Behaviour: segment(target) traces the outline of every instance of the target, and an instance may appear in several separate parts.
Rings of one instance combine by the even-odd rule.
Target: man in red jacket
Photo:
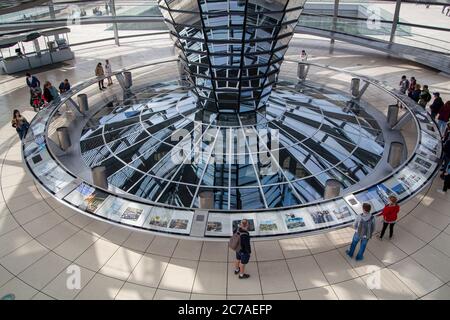
[[[395,223],[397,220],[400,209],[399,205],[397,203],[398,199],[394,196],[390,196],[389,198],[389,202],[384,208],[382,212],[383,220],[383,227],[380,235],[379,238],[382,239],[387,228],[389,225],[389,239],[391,239],[393,235],[393,231]]]

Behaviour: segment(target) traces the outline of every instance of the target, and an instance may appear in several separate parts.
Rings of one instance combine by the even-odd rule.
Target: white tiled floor
[[[402,218],[396,227],[394,238],[381,241],[375,238],[370,240],[364,260],[360,263],[350,259],[344,253],[351,239],[352,230],[348,228],[321,234],[276,241],[253,242],[253,254],[246,271],[252,276],[246,280],[239,280],[233,272],[234,253],[229,251],[226,243],[179,240],[122,229],[77,213],[49,197],[22,168],[19,142],[6,117],[0,118],[0,157],[3,164],[0,175],[0,297],[12,293],[19,299],[245,299],[450,299],[450,210],[450,198],[434,192],[443,183],[438,180],[413,201],[402,206]],[[365,55],[354,51],[351,56],[339,49],[351,50],[352,46],[339,44],[332,60],[323,47],[310,49],[312,60],[321,63],[331,63],[339,67],[353,66],[353,71],[359,71],[383,81],[396,83],[399,75],[413,73],[448,96],[450,92],[450,80],[430,70],[370,52],[370,59]],[[22,106],[27,105],[24,80],[8,76],[10,83],[0,82],[0,108],[6,116],[12,108],[20,107],[30,119],[34,113]],[[93,52],[87,49],[74,61],[77,67],[65,72],[54,69],[37,75],[42,79],[69,76],[74,83],[90,76]],[[122,61],[147,61],[150,48],[135,53],[125,44],[120,47],[109,47],[108,51],[114,66],[120,69]],[[122,60],[122,52],[128,52],[132,56]],[[160,51],[167,55],[170,50],[162,46]],[[80,270],[79,286],[74,275]]]

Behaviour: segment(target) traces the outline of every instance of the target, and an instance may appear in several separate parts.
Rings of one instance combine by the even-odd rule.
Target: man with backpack
[[[249,261],[251,253],[250,236],[248,231],[249,227],[249,223],[247,219],[243,219],[240,224],[238,228],[231,238],[229,242],[229,247],[236,252],[236,257],[234,274],[239,275],[239,279],[246,279],[250,277],[250,275],[245,273],[245,266]]]
[[[368,203],[363,203],[362,207],[363,213],[357,216],[354,225],[355,231],[350,248],[346,252],[348,256],[352,258],[354,254],[357,245],[360,241],[360,247],[356,259],[358,261],[363,260],[363,255],[366,248],[367,244],[373,233],[375,229],[375,217],[371,213],[371,205]]]

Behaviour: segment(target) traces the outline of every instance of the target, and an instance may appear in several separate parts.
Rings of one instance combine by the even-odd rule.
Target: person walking
[[[239,238],[239,245],[236,249],[236,255],[235,268],[234,272],[237,276],[239,273],[239,279],[246,279],[250,277],[250,275],[245,273],[245,268],[250,258],[251,254],[250,235],[248,231],[249,229],[249,223],[247,219],[243,219],[235,233]]]
[[[62,94],[70,90],[71,86],[68,79],[66,79],[60,83],[59,88],[59,92]]]
[[[434,99],[432,104],[430,106],[430,113],[432,118],[435,119],[441,108],[443,107],[444,103],[441,97],[439,92],[434,92],[433,95]]]
[[[410,84],[406,76],[404,75],[403,75],[399,84],[399,89],[402,94],[406,94],[408,87],[409,89]]]
[[[426,108],[426,106],[431,99],[431,95],[429,92],[429,90],[428,85],[424,85],[420,94],[418,104],[422,106],[424,108]]]
[[[36,88],[36,87],[40,87],[41,84],[39,80],[36,76],[32,75],[28,72],[26,74],[26,83],[30,90]]]
[[[98,63],[95,69],[95,74],[97,77],[101,77],[101,80],[98,81],[98,84],[100,91],[107,88],[104,85],[104,80],[103,78],[105,74],[104,71],[103,67],[101,63]]]
[[[13,111],[13,118],[11,122],[13,128],[14,127],[15,128],[17,133],[18,133],[20,139],[22,140],[25,136],[29,127],[29,124],[26,118],[21,115],[19,109],[18,111],[17,109]]]
[[[357,215],[354,225],[355,232],[350,247],[345,253],[351,258],[352,258],[357,245],[361,241],[359,251],[356,257],[356,260],[359,261],[363,259],[364,252],[366,248],[368,242],[371,238],[373,233],[375,229],[375,217],[371,213],[371,205],[368,203],[363,203],[362,207],[363,211],[362,215]]]
[[[109,86],[113,84],[112,79],[112,68],[110,63],[108,59],[106,59],[105,64],[105,72],[107,77],[108,83],[107,85]]]
[[[448,189],[450,188],[450,162],[449,162],[446,167],[443,174],[444,180],[443,190],[439,189],[436,191],[442,194],[446,194]]]
[[[409,87],[407,91],[408,92],[408,96],[411,97],[414,90],[415,90],[417,82],[415,78],[416,77],[411,77],[410,79],[410,83]]]
[[[389,226],[389,239],[391,239],[393,235],[394,226],[397,220],[400,209],[399,205],[397,204],[398,200],[397,197],[393,196],[389,196],[389,202],[384,208],[382,212],[383,221],[383,225],[381,233],[379,237],[381,239],[382,239],[388,226]]]
[[[439,111],[438,114],[438,124],[441,135],[445,135],[444,134],[446,130],[447,124],[449,122],[450,116],[450,101],[449,99]]]

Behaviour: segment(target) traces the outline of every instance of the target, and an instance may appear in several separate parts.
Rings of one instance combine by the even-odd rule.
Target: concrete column
[[[390,146],[388,161],[392,168],[396,168],[401,164],[403,156],[403,151],[404,147],[403,143],[397,142],[392,142]]]
[[[200,193],[199,194],[199,205],[200,209],[213,209],[214,207],[214,193],[211,191],[204,191]]]
[[[387,122],[389,125],[389,126],[391,129],[397,124],[398,120],[398,114],[399,110],[398,105],[389,105],[388,107]]]
[[[352,78],[351,83],[351,93],[353,97],[355,97],[359,96],[360,92],[360,79],[358,78]]]
[[[132,73],[128,71],[124,71],[126,72],[123,72],[124,78],[125,88],[127,89],[131,88],[132,84]]]
[[[106,176],[106,167],[104,166],[97,166],[92,168],[92,178],[94,185],[104,189],[108,189],[108,184]]]
[[[324,198],[327,199],[338,197],[340,194],[341,188],[341,184],[338,180],[332,179],[330,179],[326,181],[325,187]]]
[[[79,107],[79,108],[82,113],[85,113],[89,111],[88,99],[87,94],[80,94],[77,96],[77,100]]]
[[[396,0],[396,5],[393,20],[391,30],[390,39],[389,41],[391,45],[394,42],[395,38],[395,34],[397,29],[397,25],[399,20],[400,9],[402,0]]]
[[[297,76],[299,80],[304,81],[306,78],[309,70],[308,65],[300,63],[298,63]]]
[[[70,148],[71,144],[69,132],[68,127],[60,127],[56,129],[58,138],[59,142],[59,145],[62,150],[65,151],[69,148]]]
[[[115,42],[117,46],[120,46],[118,28],[117,23],[118,22],[114,22],[113,25],[114,36]],[[116,17],[115,2],[114,0],[110,0],[109,4],[113,19],[115,21]]]

